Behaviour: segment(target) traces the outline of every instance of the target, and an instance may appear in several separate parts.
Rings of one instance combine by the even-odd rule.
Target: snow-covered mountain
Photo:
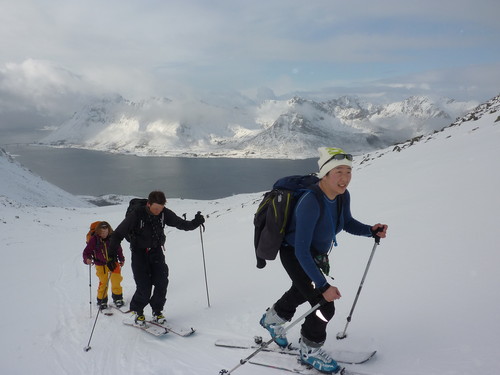
[[[352,214],[365,223],[385,222],[389,225],[388,237],[377,248],[344,340],[335,340],[336,333],[343,331],[374,241],[340,232],[337,238],[339,245],[330,253],[332,283],[341,289],[342,298],[336,302],[336,314],[328,326],[325,350],[378,350],[376,356],[365,364],[349,367],[363,374],[396,375],[417,375],[497,374],[500,370],[500,301],[497,297],[500,282],[498,240],[497,236],[500,182],[498,150],[500,139],[500,97],[496,97],[441,131],[356,158],[350,187]],[[205,232],[185,232],[167,227],[166,257],[170,268],[170,280],[165,313],[170,322],[198,329],[189,339],[166,334],[161,340],[122,324],[123,316],[117,312],[112,316],[96,315],[95,294],[98,282],[94,268],[84,265],[81,256],[89,223],[98,220],[108,220],[114,228],[123,218],[127,205],[82,208],[38,207],[37,178],[20,170],[21,166],[7,161],[15,173],[0,172],[0,190],[3,197],[0,206],[0,286],[5,304],[0,322],[0,373],[12,375],[31,374],[212,375],[237,366],[251,351],[216,348],[213,343],[220,338],[251,338],[255,335],[267,335],[258,322],[263,313],[289,286],[288,277],[277,260],[261,271],[255,267],[252,218],[262,194],[245,194],[212,201],[169,199],[168,207],[180,214],[186,212],[189,218],[200,210],[207,218]],[[129,302],[135,287],[130,265],[130,253],[124,241],[125,265],[122,270],[125,299]],[[235,375],[278,375],[280,371],[246,363],[234,371]],[[296,344],[301,334],[299,323],[287,333],[289,340]],[[60,191],[53,186],[41,195],[56,196]],[[211,308],[207,307],[206,284],[210,293]],[[296,318],[308,309],[304,304],[297,312]],[[205,257],[208,283],[204,280]],[[83,351],[89,343],[92,350]]]
[[[22,166],[11,157],[5,150],[0,148],[0,177],[2,182],[0,184],[0,206],[21,204],[26,205],[43,207],[44,206],[71,207],[90,207],[92,205],[49,183]]]
[[[500,94],[490,100],[477,106],[466,114],[442,129],[434,131],[433,133],[417,136],[388,148],[374,152],[364,154],[362,159],[360,162],[360,166],[369,164],[369,162],[379,158],[388,153],[395,152],[399,152],[420,142],[428,142],[437,137],[439,133],[446,132],[451,128],[462,125],[464,123],[472,124],[480,119],[484,116],[489,116],[493,124],[500,124]],[[478,127],[472,127],[470,131],[475,131]]]
[[[315,156],[317,147],[332,144],[341,144],[353,153],[360,153],[376,150],[444,127],[479,103],[472,102],[458,102],[448,99],[431,100],[428,96],[411,97],[401,102],[378,105],[365,102],[355,97],[344,97],[322,102],[295,97],[288,100],[264,100],[258,104],[237,95],[226,101],[221,98],[213,98],[209,100],[177,101],[164,98],[154,98],[139,102],[132,102],[118,95],[97,101],[85,107],[47,136],[39,143],[65,147],[78,147],[104,151],[142,155],[179,156],[282,158],[306,158]]]

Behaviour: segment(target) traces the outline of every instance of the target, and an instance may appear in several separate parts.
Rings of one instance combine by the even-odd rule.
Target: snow
[[[82,207],[88,207],[92,205],[82,199],[78,198],[55,186],[49,183],[38,176],[33,175],[29,170],[23,167],[2,149],[0,147],[0,175],[2,179],[0,186],[0,208],[4,204],[15,204],[15,202],[36,206]]]
[[[500,301],[498,297],[500,255],[497,236],[500,180],[498,150],[500,126],[497,112],[446,129],[397,152],[387,149],[365,156],[364,163],[357,162],[350,187],[353,216],[367,223],[383,222],[389,225],[388,236],[377,249],[344,341],[334,338],[343,329],[373,245],[373,240],[343,233],[338,236],[339,245],[330,256],[335,282],[343,296],[336,304],[338,311],[328,327],[327,349],[375,349],[379,352],[371,361],[353,368],[362,373],[384,375],[415,375],[496,374],[500,372]],[[252,217],[262,193],[239,195],[212,201],[169,199],[168,206],[179,214],[187,213],[189,219],[199,210],[207,216],[206,232],[184,232],[171,228],[167,230],[166,258],[171,272],[165,313],[170,322],[197,328],[197,332],[187,339],[171,335],[158,339],[140,330],[122,325],[122,314],[99,315],[88,353],[82,349],[87,345],[96,316],[95,299],[97,280],[92,268],[89,289],[89,269],[80,259],[89,222],[104,218],[115,227],[123,217],[126,205],[97,207],[35,205],[29,197],[21,196],[22,185],[8,185],[3,170],[0,185],[0,238],[1,246],[0,281],[3,298],[3,316],[0,322],[0,373],[6,374],[121,374],[216,375],[222,368],[231,369],[251,352],[214,347],[216,339],[266,335],[258,323],[262,313],[289,287],[289,281],[279,262],[270,262],[263,271],[255,268]],[[130,300],[135,288],[130,267],[130,253],[124,241],[126,260],[123,285],[126,300]],[[244,364],[234,374],[279,374],[276,370]],[[204,245],[211,308],[207,303],[201,246],[201,237]],[[300,329],[300,324],[290,330],[289,339],[297,341]],[[89,308],[90,292],[92,296],[92,317]],[[296,314],[301,314],[309,308],[304,305]]]
[[[320,102],[296,96],[287,100],[267,100],[258,104],[236,93],[231,92],[224,95],[200,99],[177,99],[155,98],[133,102],[118,95],[100,98],[85,106],[43,139],[39,143],[60,147],[71,147],[144,156],[219,157],[243,158],[296,159],[316,157],[317,148],[329,143],[342,143],[345,148],[356,154],[391,145],[442,127],[476,106],[477,102],[458,102],[444,98],[432,98],[425,96],[413,96],[403,101],[379,105],[362,101],[357,97],[345,96]]]

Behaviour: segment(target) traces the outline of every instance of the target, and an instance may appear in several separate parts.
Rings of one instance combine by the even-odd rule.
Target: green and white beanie
[[[318,165],[319,169],[318,176],[321,180],[329,171],[338,166],[343,165],[347,166],[352,167],[352,156],[345,153],[344,149],[333,147],[318,147],[319,155]],[[335,159],[335,155],[348,155],[349,158],[345,157],[340,160]]]

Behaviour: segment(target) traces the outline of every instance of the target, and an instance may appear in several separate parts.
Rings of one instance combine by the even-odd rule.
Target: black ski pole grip
[[[372,236],[373,236],[376,243],[379,244],[380,244],[380,240],[381,238],[376,234],[383,231],[383,227],[380,227],[375,230],[372,230]]]

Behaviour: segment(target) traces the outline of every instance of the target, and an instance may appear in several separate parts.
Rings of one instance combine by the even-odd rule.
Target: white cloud
[[[436,1],[424,0],[414,4],[393,0],[348,2],[333,0],[307,2],[296,0],[253,1],[213,0],[162,1],[158,0],[98,1],[73,2],[22,0],[14,2],[0,0],[0,111],[17,106],[39,108],[50,112],[70,109],[83,98],[101,92],[117,92],[133,100],[151,96],[174,96],[198,90],[234,90],[249,92],[260,87],[269,87],[278,94],[301,90],[319,90],[337,84],[340,96],[356,90],[376,95],[374,82],[382,82],[394,92],[399,85],[402,95],[410,88],[448,93],[453,97],[453,90],[465,92],[473,99],[482,100],[497,94],[500,76],[487,67],[500,63],[500,27],[497,20],[500,3],[495,0]],[[435,78],[428,72],[437,72]]]
[[[69,70],[56,65],[50,62],[31,59],[27,59],[19,64],[13,63],[8,63],[0,67],[0,102],[2,106],[0,110],[10,109],[11,110],[21,110],[25,107],[34,107],[43,111],[58,113],[68,111],[68,107],[73,107],[70,103],[77,101],[75,109],[81,104],[81,99],[88,95],[95,94],[94,88],[85,79]]]

